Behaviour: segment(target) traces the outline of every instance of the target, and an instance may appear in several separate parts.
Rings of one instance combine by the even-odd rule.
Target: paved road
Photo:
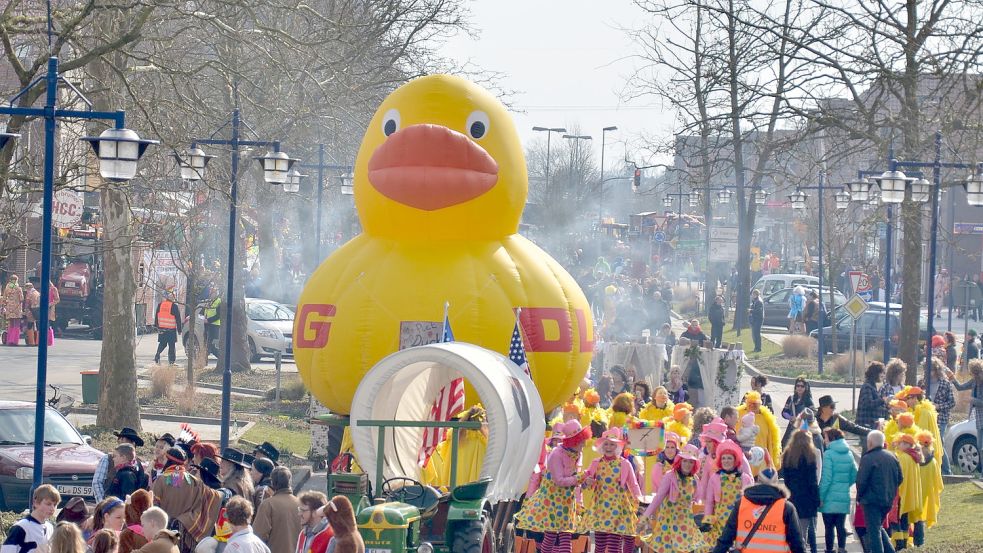
[[[64,393],[81,398],[81,370],[98,370],[101,356],[101,341],[89,339],[81,335],[69,332],[69,337],[56,339],[54,343],[48,350],[48,371],[47,382],[63,388]],[[16,347],[0,346],[0,399],[33,401],[36,393],[37,371],[37,348],[22,346]],[[137,335],[135,352],[138,369],[152,365],[157,343],[156,334]],[[182,367],[186,360],[182,346],[177,347],[177,364]],[[295,372],[297,366],[285,359],[282,368],[286,372]],[[272,360],[264,360],[258,365],[273,365]],[[209,363],[214,364],[217,360],[210,358]]]

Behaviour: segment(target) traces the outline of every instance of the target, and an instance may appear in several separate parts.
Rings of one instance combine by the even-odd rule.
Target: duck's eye
[[[383,117],[382,126],[383,133],[388,137],[400,129],[400,112],[394,108],[387,111]]]
[[[474,111],[467,117],[466,127],[470,136],[475,139],[480,139],[487,134],[489,127],[489,117],[484,111]]]

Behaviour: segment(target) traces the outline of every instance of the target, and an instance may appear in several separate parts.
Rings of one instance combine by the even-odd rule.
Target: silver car
[[[981,453],[978,448],[976,423],[974,414],[975,410],[971,410],[969,419],[953,425],[948,428],[943,439],[945,450],[950,456],[950,462],[954,467],[958,467],[963,473],[970,474],[980,471]]]
[[[274,357],[278,351],[283,357],[293,356],[292,336],[294,313],[288,306],[274,301],[255,298],[245,298],[245,307],[248,320],[247,329],[247,337],[251,362],[257,362],[266,357]],[[196,318],[195,339],[200,343],[204,343],[204,326],[203,305],[199,305],[195,311]],[[188,327],[186,318],[181,341],[187,349],[188,342]],[[210,353],[215,356],[214,348],[210,348]]]

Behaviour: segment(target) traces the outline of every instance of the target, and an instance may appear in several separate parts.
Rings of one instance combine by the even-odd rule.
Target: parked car
[[[761,294],[762,298],[767,297],[774,293],[787,288],[793,288],[798,285],[815,288],[819,287],[819,277],[803,274],[770,274],[762,276],[752,287],[752,290],[757,289]]]
[[[895,349],[898,345],[900,322],[900,304],[891,304],[889,328],[885,330],[885,314],[883,302],[870,302],[870,307],[857,321],[856,348],[866,350],[872,347],[881,347],[887,336]],[[835,352],[849,351],[851,332],[855,323],[853,319],[845,310],[844,306],[838,306],[831,314],[830,319],[836,327],[837,345]],[[919,322],[919,351],[923,351],[928,337],[928,321],[923,315]],[[824,335],[824,347],[827,352],[834,352],[832,341],[832,326],[827,326],[821,329]],[[810,333],[811,337],[818,339],[819,330],[815,330]]]
[[[787,327],[787,318],[790,307],[788,300],[795,287],[790,287],[778,291],[768,296],[763,299],[763,325],[768,326],[776,326]],[[846,297],[836,289],[831,290],[825,286],[822,290],[822,297],[828,313],[846,302]],[[811,287],[805,286],[805,290],[818,290],[818,287]]]
[[[247,319],[247,337],[251,362],[257,362],[266,357],[272,357],[279,351],[284,357],[293,356],[292,337],[294,311],[287,306],[274,301],[255,298],[245,298]],[[204,304],[199,304],[195,310],[196,321],[195,330],[195,337],[200,343],[204,343]],[[188,317],[185,317],[185,323],[182,332],[182,343],[187,350],[188,344]]]
[[[958,467],[963,473],[970,474],[980,471],[981,453],[978,448],[974,411],[971,411],[969,419],[955,424],[949,427],[943,439],[945,451],[950,457],[950,462],[954,467]]]
[[[33,482],[35,417],[35,403],[20,401],[0,401],[0,511],[20,511],[29,507],[29,496]],[[47,407],[45,413],[45,432],[43,482],[53,484],[64,499],[78,495],[90,502],[94,501],[91,483],[97,464],[105,454],[88,445],[88,439],[80,434],[68,420],[53,408]]]

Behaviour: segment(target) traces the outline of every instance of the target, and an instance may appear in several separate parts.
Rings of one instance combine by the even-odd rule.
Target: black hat
[[[123,438],[127,439],[131,441],[138,447],[142,447],[145,445],[143,440],[140,436],[134,429],[128,427],[124,427],[118,432],[113,434],[118,438]]]
[[[831,407],[835,408],[835,402],[830,395],[826,395],[819,398],[819,408],[827,407]]]
[[[257,458],[253,463],[253,468],[258,472],[264,476],[270,476],[274,469],[275,465],[271,460],[263,458]]]
[[[243,459],[244,462],[251,467],[252,467],[257,458],[254,455],[250,454],[244,454]]]
[[[87,507],[83,498],[77,496],[69,499],[56,518],[56,522],[67,521],[79,525],[85,522],[89,515]]]
[[[222,486],[219,477],[220,467],[213,459],[205,457],[198,466],[199,471],[199,475],[203,482],[209,487],[215,489]]]
[[[254,454],[259,453],[264,456],[268,458],[275,463],[277,463],[279,459],[280,453],[278,449],[269,442],[264,442],[256,447],[253,452]]]
[[[247,469],[251,468],[251,465],[247,464],[245,460],[245,454],[241,451],[235,448],[229,448],[225,449],[218,457],[223,460],[227,461]]]
[[[165,433],[155,438],[155,442],[159,441],[163,441],[168,444],[169,447],[175,447],[175,439],[173,435],[169,433]]]

